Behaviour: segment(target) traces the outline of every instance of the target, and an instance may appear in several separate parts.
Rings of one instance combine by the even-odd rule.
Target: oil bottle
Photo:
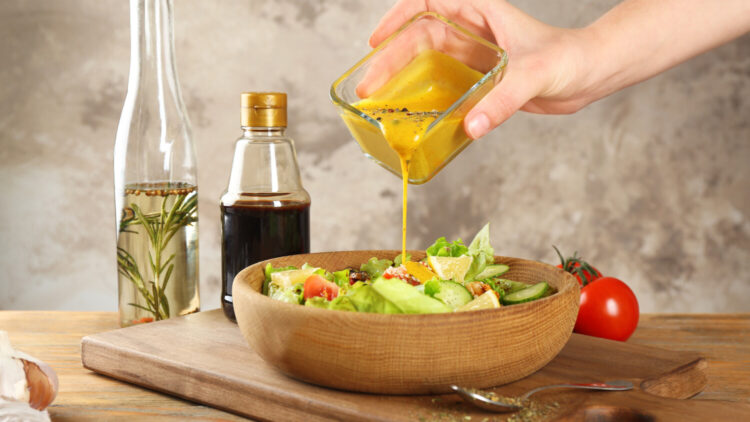
[[[198,204],[196,157],[189,120],[182,99],[175,63],[172,0],[130,0],[131,39],[131,61],[128,88],[117,131],[114,153],[114,164],[119,316],[121,326],[154,321],[200,311],[199,287]]]
[[[247,92],[241,94],[241,121],[242,135],[236,142],[233,161],[228,186],[220,201],[222,232],[222,285],[221,302],[224,313],[231,320],[235,320],[232,295],[232,286],[235,276],[246,267],[260,261],[280,256],[310,252],[310,227],[309,216],[311,200],[302,184],[293,140],[286,136],[287,118],[286,108],[287,100],[286,94],[274,92]]]

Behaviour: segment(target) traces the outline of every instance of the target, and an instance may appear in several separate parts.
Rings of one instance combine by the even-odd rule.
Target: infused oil
[[[124,326],[188,314],[199,310],[198,257],[197,190],[195,186],[185,183],[146,183],[126,185],[118,233],[117,250],[120,325]]]

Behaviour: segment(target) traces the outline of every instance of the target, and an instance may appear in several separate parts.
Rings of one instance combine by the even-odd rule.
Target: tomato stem
[[[557,247],[552,245],[561,261],[562,269],[565,271],[578,276],[582,283],[582,287],[597,279],[600,275],[599,272],[595,269],[580,256],[578,256],[578,252],[576,250],[572,256],[565,259]]]

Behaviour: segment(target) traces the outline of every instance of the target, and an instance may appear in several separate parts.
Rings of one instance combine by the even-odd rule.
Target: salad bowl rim
[[[356,253],[372,252],[374,257],[380,254],[389,254],[398,255],[402,251],[386,249],[374,250],[359,250],[316,252],[282,256],[261,261],[247,267],[238,273],[234,280],[234,285],[244,284],[252,295],[257,295],[262,297],[261,301],[271,301],[266,303],[271,306],[273,304],[289,306],[289,310],[296,308],[302,312],[314,312],[321,316],[327,314],[334,316],[343,314],[355,318],[360,317],[352,315],[362,315],[362,318],[381,318],[385,320],[401,319],[416,320],[436,318],[446,318],[446,315],[451,315],[456,318],[462,317],[469,318],[479,315],[490,315],[494,313],[498,315],[502,312],[509,314],[521,313],[535,307],[540,307],[552,301],[560,298],[571,289],[581,290],[573,275],[550,264],[528,259],[495,255],[495,259],[500,258],[518,260],[545,266],[552,270],[562,273],[562,281],[560,286],[554,285],[557,291],[549,296],[529,302],[511,305],[503,305],[497,308],[475,310],[460,312],[407,314],[387,314],[368,312],[356,312],[321,308],[289,303],[273,299],[251,287],[248,274],[259,270],[262,275],[266,264],[282,259],[301,256],[318,256],[343,253]],[[412,256],[426,255],[424,250],[406,250]],[[329,271],[338,271],[332,269],[325,268]]]

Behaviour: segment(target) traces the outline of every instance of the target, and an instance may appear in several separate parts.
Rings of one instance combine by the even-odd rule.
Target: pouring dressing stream
[[[353,105],[380,123],[381,130],[390,147],[395,151],[399,158],[403,186],[402,199],[402,259],[406,261],[407,206],[409,169],[414,153],[422,141],[425,133],[432,123],[480,79],[482,74],[450,56],[435,50],[425,50],[418,55],[370,96]],[[427,149],[424,154],[441,154],[444,152]]]

